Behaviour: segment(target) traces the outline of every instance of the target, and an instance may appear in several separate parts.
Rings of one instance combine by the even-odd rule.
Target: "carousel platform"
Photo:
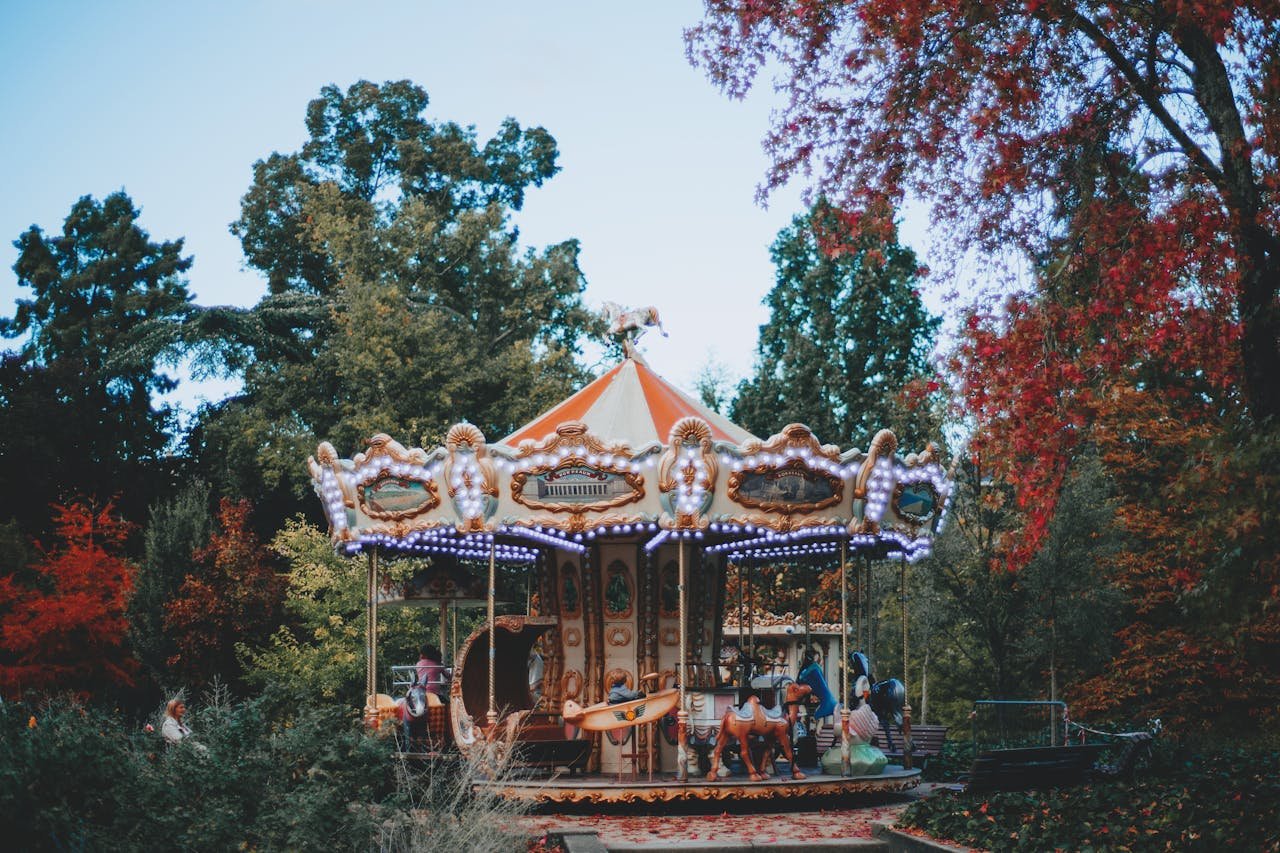
[[[888,765],[882,774],[872,776],[846,777],[816,773],[799,780],[781,776],[754,783],[743,776],[710,783],[702,777],[695,777],[686,782],[677,781],[670,772],[655,773],[651,782],[643,772],[638,779],[618,778],[616,774],[561,774],[523,779],[480,783],[477,787],[494,789],[504,798],[542,804],[624,804],[673,802],[789,799],[805,797],[832,797],[851,794],[898,793],[916,788],[920,784],[921,770],[907,770],[897,765]]]

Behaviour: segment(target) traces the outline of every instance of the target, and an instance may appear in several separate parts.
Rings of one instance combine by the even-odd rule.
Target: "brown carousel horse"
[[[738,741],[742,759],[751,781],[764,781],[767,777],[763,770],[765,765],[771,758],[772,752],[769,748],[759,771],[751,759],[748,737],[752,735],[760,735],[772,739],[778,746],[790,764],[792,779],[804,779],[805,775],[796,765],[788,732],[798,715],[798,706],[812,691],[811,687],[790,681],[786,686],[783,707],[766,711],[756,696],[750,696],[740,707],[728,709],[721,721],[707,779],[712,782],[717,780],[722,751],[731,737]]]

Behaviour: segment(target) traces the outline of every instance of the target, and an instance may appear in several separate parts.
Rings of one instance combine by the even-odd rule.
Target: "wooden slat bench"
[[[930,758],[940,755],[944,747],[946,737],[950,726],[920,724],[911,726],[912,751],[913,767],[923,769]],[[885,729],[882,727],[876,731],[874,745],[882,751],[893,763],[901,763],[904,756],[902,732],[892,732],[892,744],[886,736]]]
[[[968,774],[967,787],[969,791],[1014,790],[1067,786],[1081,783],[1088,778],[1105,746],[1101,745],[1062,746],[985,750],[976,756]]]
[[[923,725],[912,726],[913,755],[913,766],[922,769],[930,758],[938,755],[942,752],[949,726]],[[877,730],[873,744],[882,751],[891,762],[900,764],[903,758],[903,742],[900,732],[894,733],[892,749],[886,739],[883,728]],[[819,756],[823,755],[830,747],[837,744],[838,728],[827,726],[817,737],[817,748]]]

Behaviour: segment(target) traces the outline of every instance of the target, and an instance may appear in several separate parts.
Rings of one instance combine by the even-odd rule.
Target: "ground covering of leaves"
[[[943,791],[904,810],[899,819],[900,827],[995,851],[1020,850],[1215,851],[1225,849],[1280,851],[1280,816],[1274,808],[1280,797],[1280,750],[1233,747],[1202,751],[1171,746],[1157,751],[1149,768],[1132,781],[1119,781],[1048,790],[971,794]]]
[[[872,821],[896,819],[908,805],[905,799],[888,802],[880,798],[828,808],[814,806],[808,811],[782,811],[778,804],[755,807],[769,810],[756,813],[741,813],[745,804],[736,804],[733,813],[726,811],[709,814],[671,814],[671,807],[663,808],[660,815],[614,814],[547,814],[526,816],[520,819],[521,826],[536,838],[567,829],[594,830],[605,845],[620,843],[669,843],[687,841],[752,841],[759,843],[870,838]]]

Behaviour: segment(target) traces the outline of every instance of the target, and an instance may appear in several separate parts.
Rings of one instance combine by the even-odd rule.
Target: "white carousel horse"
[[[608,325],[608,334],[613,335],[626,335],[634,341],[649,327],[655,326],[664,337],[668,336],[661,324],[656,306],[650,306],[628,309],[615,302],[605,301],[600,313]]]

